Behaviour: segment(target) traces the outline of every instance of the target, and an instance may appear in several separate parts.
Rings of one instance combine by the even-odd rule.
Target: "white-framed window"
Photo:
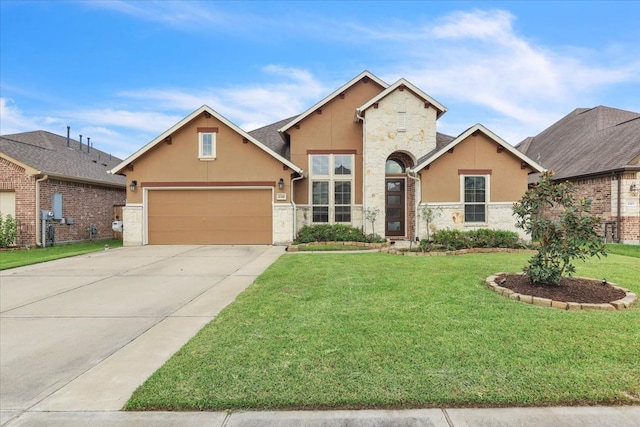
[[[199,150],[198,155],[200,159],[209,160],[214,160],[216,157],[216,132],[212,131],[202,131],[198,130],[198,142]]]
[[[310,178],[312,213],[312,223],[350,223],[353,200],[354,156],[350,154],[311,154],[310,159]]]
[[[462,199],[464,203],[464,222],[470,224],[487,222],[487,207],[489,191],[489,175],[461,175],[462,187]]]

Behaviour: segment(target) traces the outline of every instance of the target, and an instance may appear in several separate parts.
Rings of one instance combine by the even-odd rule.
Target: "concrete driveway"
[[[285,251],[283,247],[255,246],[146,246],[121,248],[0,272],[0,425],[26,411],[102,411],[119,410],[137,387],[200,329],[213,318]]]

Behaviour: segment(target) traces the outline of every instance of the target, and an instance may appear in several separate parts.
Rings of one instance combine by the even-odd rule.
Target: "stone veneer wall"
[[[144,236],[143,223],[144,213],[142,204],[129,204],[122,208],[123,218],[123,246],[139,246],[143,244],[143,234]]]
[[[436,110],[430,107],[425,109],[424,101],[418,98],[409,90],[396,90],[381,100],[378,104],[378,108],[372,107],[366,110],[363,133],[363,153],[364,171],[363,186],[364,191],[363,204],[364,209],[379,209],[380,213],[375,223],[375,229],[380,235],[384,235],[385,209],[385,164],[390,155],[394,153],[403,153],[412,159],[412,165],[422,156],[436,148]],[[408,193],[411,179],[407,177],[407,228],[408,234],[412,234],[415,217],[415,202],[409,204],[411,197],[415,200],[416,195]],[[404,109],[405,115],[405,130],[398,130],[398,112]],[[370,228],[370,223],[365,225]]]
[[[293,240],[293,206],[289,204],[275,204],[273,207],[273,221],[272,225],[273,235],[273,244],[290,244]]]
[[[429,228],[431,234],[440,229],[452,229],[465,231],[482,228],[503,230],[516,232],[523,239],[530,240],[530,237],[522,230],[515,227],[516,219],[512,211],[512,203],[488,203],[487,222],[482,224],[474,225],[470,223],[464,224],[464,204],[460,203],[452,204],[420,204],[419,209],[425,206],[441,209],[440,215],[431,223]],[[421,219],[419,230],[419,238],[426,238],[426,222]]]
[[[296,234],[304,225],[312,225],[312,213],[310,205],[296,205]],[[350,225],[357,228],[363,229],[365,233],[371,233],[371,224],[369,223],[365,224],[365,221],[363,217],[363,210],[361,205],[352,205],[351,217],[351,221]],[[376,227],[377,234],[382,235],[382,234]]]

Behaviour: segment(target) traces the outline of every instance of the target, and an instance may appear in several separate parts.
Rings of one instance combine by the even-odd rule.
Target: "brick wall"
[[[47,225],[53,225],[55,230],[55,242],[59,243],[88,240],[89,236],[87,229],[91,224],[95,224],[99,230],[96,238],[101,239],[115,237],[111,227],[113,219],[114,205],[125,205],[126,197],[125,189],[123,189],[50,179],[40,183],[40,205],[39,210],[52,210],[52,199],[55,192],[63,195],[63,218],[72,217],[74,222],[72,225],[61,224],[58,220],[49,220]],[[4,159],[0,158],[0,191],[13,191],[15,195],[15,216],[18,226],[18,235],[15,243],[20,246],[35,246],[37,241],[37,222],[40,222],[40,214],[36,210],[36,177],[29,177],[24,168]]]
[[[601,226],[598,231],[600,235],[604,236],[605,223],[617,223],[614,227],[616,229],[616,239],[626,243],[640,243],[640,216],[637,208],[630,208],[626,205],[634,196],[627,191],[630,182],[637,178],[637,174],[631,173],[625,173],[622,177],[621,187],[622,189],[620,226],[620,235],[617,237],[618,229],[617,231],[618,214],[617,209],[618,175],[607,175],[571,181],[575,189],[575,195],[579,198],[584,197],[592,200],[592,213],[600,217],[602,221]],[[607,241],[611,241],[610,233],[607,233]]]
[[[62,215],[65,219],[72,218],[73,224],[61,224],[59,220],[49,220],[47,225],[53,225],[55,230],[55,242],[60,243],[87,240],[91,237],[87,230],[92,224],[96,225],[98,232],[93,238],[102,239],[115,237],[111,227],[114,220],[114,206],[125,204],[126,198],[125,189],[105,187],[89,184],[72,182],[50,179],[40,184],[40,210],[53,210],[52,201],[54,193],[62,194]]]
[[[35,179],[27,176],[25,169],[0,157],[0,189],[4,191],[11,191],[15,192],[15,217],[17,221],[18,229],[18,235],[15,244],[35,246],[35,235],[36,231],[35,218]]]

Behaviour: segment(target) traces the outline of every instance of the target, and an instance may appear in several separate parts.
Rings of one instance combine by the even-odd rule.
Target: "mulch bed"
[[[529,280],[527,276],[520,274],[504,274],[497,277],[496,282],[499,286],[510,289],[521,294],[550,299],[563,302],[589,303],[594,304],[607,303],[621,299],[625,297],[626,293],[621,290],[615,289],[609,285],[604,285],[598,280],[593,280],[581,278],[562,278],[558,286],[532,284]]]

